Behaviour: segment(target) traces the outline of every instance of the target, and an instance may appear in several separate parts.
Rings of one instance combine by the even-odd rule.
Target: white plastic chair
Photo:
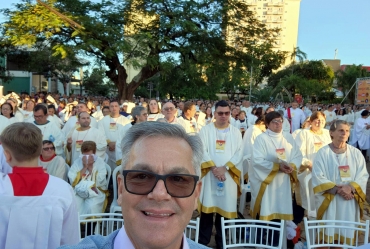
[[[121,166],[118,166],[114,169],[112,177],[113,183],[113,200],[110,207],[110,213],[121,212],[121,208],[118,204],[117,202],[118,194],[117,195],[118,190],[117,181],[117,177],[121,168]]]
[[[79,216],[79,222],[82,229],[80,232],[80,239],[81,239],[89,235],[101,235],[106,236],[114,231],[123,227],[124,221],[121,214],[115,213],[114,214],[110,213],[98,213],[94,214],[87,214]]]
[[[109,157],[107,153],[105,153],[105,158],[104,159],[105,163],[108,163]]]
[[[222,232],[223,248],[225,249],[229,248],[244,247],[272,248],[280,249],[285,247],[284,241],[286,240],[285,231],[285,221],[277,222],[259,220],[243,219],[235,219],[225,220],[222,216],[221,220],[222,228]],[[276,241],[271,240],[271,243],[266,243],[265,239],[275,232],[279,232],[278,246],[272,246]],[[246,236],[248,232],[249,236]]]
[[[185,230],[185,236],[190,239],[198,243],[199,235],[200,218],[198,217],[194,220],[190,220],[190,221]]]
[[[313,220],[309,221],[305,216],[304,221],[307,245],[308,249],[314,248],[327,247],[356,248],[359,246],[359,238],[361,233],[364,233],[364,244],[368,243],[369,229],[369,220],[366,220],[366,223],[345,221],[333,220]],[[329,236],[336,234],[340,239],[335,240],[334,236]]]

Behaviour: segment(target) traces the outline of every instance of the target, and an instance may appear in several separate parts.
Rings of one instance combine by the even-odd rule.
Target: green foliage
[[[337,84],[338,87],[341,88],[343,93],[346,94],[351,88],[356,81],[357,78],[369,77],[370,75],[367,71],[367,70],[362,67],[362,65],[347,65],[344,71],[340,70],[336,72]],[[351,91],[348,95],[347,97],[350,103],[354,103],[355,101],[355,87],[353,87]]]
[[[82,53],[104,63],[106,70],[105,74],[115,85],[121,98],[130,99],[140,84],[154,77],[161,80],[159,87],[171,95],[188,96],[205,96],[211,98],[223,86],[229,89],[239,79],[238,85],[245,87],[245,76],[242,72],[249,71],[253,65],[254,71],[254,85],[258,84],[275,69],[279,68],[287,53],[272,51],[274,38],[278,30],[268,30],[264,24],[258,21],[245,2],[238,0],[201,0],[197,1],[181,0],[129,0],[125,1],[115,0],[108,1],[64,0],[51,0],[45,1],[55,12],[38,4],[31,4],[28,0],[24,0],[16,6],[15,10],[4,9],[2,12],[8,17],[8,21],[2,26],[4,36],[11,44],[32,46],[38,43],[47,41],[52,44],[53,56],[64,58]],[[138,70],[138,74],[128,82],[128,65]],[[178,88],[170,86],[173,82]]]
[[[101,68],[93,68],[91,72],[87,71],[84,72],[84,77],[83,79],[85,90],[89,92],[89,94],[95,95],[108,96],[109,92],[110,86],[109,84],[105,83],[105,69]]]
[[[330,67],[325,66],[321,61],[311,60],[313,61],[307,61],[296,64],[295,63],[288,66],[288,67],[273,74],[271,76],[268,81],[268,85],[277,90],[278,90],[284,87],[293,94],[300,94],[304,97],[309,99],[313,95],[319,96],[322,92],[326,92],[331,91],[334,74]]]

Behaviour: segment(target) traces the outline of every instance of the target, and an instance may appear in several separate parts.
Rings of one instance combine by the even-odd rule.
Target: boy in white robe
[[[43,171],[42,167],[37,166],[38,156],[40,155],[42,143],[42,135],[39,129],[29,123],[16,123],[6,128],[0,138],[7,161],[13,168],[13,173],[6,175],[0,175],[0,248],[35,249],[41,249],[56,248],[62,245],[75,244],[79,242],[79,234],[78,213],[73,191],[70,185],[58,178],[49,175]]]
[[[76,116],[71,116],[65,124],[62,130],[63,133],[65,137],[73,130],[80,127],[78,120],[78,118],[77,118],[79,113],[84,112],[90,113],[90,111],[87,106],[86,103],[79,103],[77,106],[77,111]],[[90,126],[97,129],[98,128],[98,124],[95,118],[94,117],[90,117],[91,120],[90,125]]]
[[[104,213],[107,204],[106,199],[107,189],[108,187],[106,165],[103,160],[95,155],[96,151],[96,146],[95,142],[89,141],[85,141],[82,145],[81,150],[82,154],[72,165],[68,173],[68,177],[72,185],[75,190],[78,209],[80,215],[85,214]]]

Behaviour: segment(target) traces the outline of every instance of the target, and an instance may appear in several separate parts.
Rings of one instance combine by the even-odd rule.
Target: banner
[[[356,104],[368,104],[370,99],[370,78],[359,78],[361,79],[357,79],[357,83],[356,86],[357,90],[356,99]]]

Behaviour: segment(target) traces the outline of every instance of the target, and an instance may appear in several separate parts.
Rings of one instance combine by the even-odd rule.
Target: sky
[[[301,0],[298,42],[298,47],[307,54],[309,60],[334,59],[335,51],[337,48],[337,59],[341,59],[341,64],[362,64],[370,67],[370,33],[366,18],[369,14],[370,4],[370,0]],[[20,0],[4,0],[0,2],[0,9],[11,7],[12,3],[20,2]],[[4,18],[0,16],[0,22],[4,22]]]

